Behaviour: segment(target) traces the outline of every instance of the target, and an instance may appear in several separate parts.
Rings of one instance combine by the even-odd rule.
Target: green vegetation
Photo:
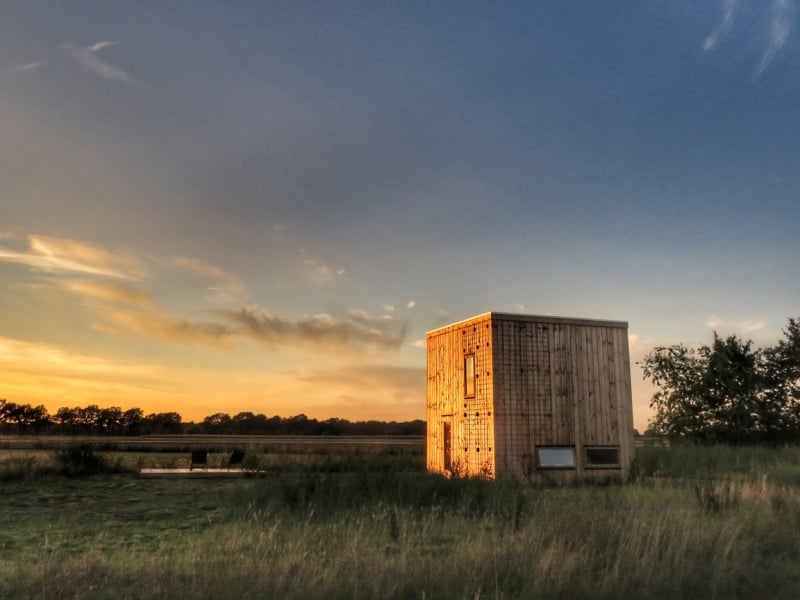
[[[697,350],[681,345],[654,348],[642,361],[643,376],[659,388],[650,402],[655,414],[651,425],[653,433],[680,439],[708,443],[752,444],[757,443],[780,444],[800,441],[800,319],[790,318],[781,340],[774,347],[754,348],[752,341],[744,341],[734,334],[723,339],[715,333],[712,346],[701,345]]]
[[[393,421],[387,422],[374,420],[353,422],[339,418],[330,418],[322,421],[300,414],[285,418],[249,412],[241,412],[232,416],[226,413],[215,413],[206,417],[199,423],[184,423],[180,414],[173,412],[152,413],[147,415],[139,407],[123,410],[119,407],[101,407],[94,405],[83,407],[61,407],[52,416],[44,405],[19,404],[0,398],[0,434],[14,433],[21,435],[118,436],[195,434],[230,435],[276,435],[379,436],[383,435],[402,436],[419,436],[425,434],[425,422],[421,420],[399,422]]]
[[[264,472],[257,479],[142,479],[133,474],[107,473],[138,460],[103,452],[101,474],[67,468],[50,451],[10,452],[0,456],[0,473],[17,472],[3,482],[4,509],[0,515],[0,597],[53,598],[471,598],[615,598],[632,595],[665,598],[796,598],[800,583],[800,448],[640,447],[633,481],[626,485],[576,484],[562,489],[468,479],[449,480],[425,473],[419,455],[253,455]]]

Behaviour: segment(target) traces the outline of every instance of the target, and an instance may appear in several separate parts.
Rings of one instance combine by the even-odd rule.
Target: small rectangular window
[[[475,362],[475,357],[473,353],[469,355],[465,356],[464,369],[464,397],[474,397],[476,385],[475,384],[476,377]]]
[[[575,455],[574,448],[569,446],[562,447],[537,447],[537,464],[539,468],[575,468]]]
[[[585,447],[586,457],[586,466],[597,468],[614,468],[620,466],[619,451],[619,447]]]
[[[446,421],[442,423],[444,459],[444,466],[445,470],[450,471],[452,470],[452,438],[451,423]]]

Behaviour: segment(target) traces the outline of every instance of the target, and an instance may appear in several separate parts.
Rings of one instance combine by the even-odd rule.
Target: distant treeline
[[[70,408],[64,406],[51,415],[43,405],[16,404],[0,398],[0,434],[39,435],[43,434],[70,435],[130,436],[164,434],[283,435],[424,435],[426,428],[425,420],[416,420],[404,422],[362,421],[352,422],[345,419],[333,418],[320,421],[302,414],[284,418],[249,412],[241,412],[232,416],[226,413],[217,413],[208,416],[198,423],[183,421],[181,415],[175,412],[153,413],[146,415],[142,409],[132,408],[124,411],[118,407],[101,408],[96,405]]]

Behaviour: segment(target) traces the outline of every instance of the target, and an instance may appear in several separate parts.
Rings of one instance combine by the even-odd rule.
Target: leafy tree
[[[125,435],[135,436],[141,434],[142,425],[144,418],[144,413],[142,409],[138,408],[132,408],[122,412],[121,424],[124,431]]]
[[[768,442],[773,443],[800,439],[800,325],[796,319],[791,319],[782,339],[776,346],[763,349],[754,348],[752,341],[745,341],[734,335],[722,338],[715,333],[712,346],[702,345],[696,350],[680,345],[656,348],[642,360],[643,375],[659,388],[651,400],[651,406],[656,411],[650,426],[658,434],[706,442],[745,443]]]
[[[207,433],[215,434],[232,433],[231,429],[231,418],[229,414],[220,412],[208,416],[203,420],[202,425],[203,430]]]
[[[17,404],[0,398],[0,424],[8,426],[13,426],[19,434],[30,433],[39,433],[50,424],[50,417],[46,408],[42,405],[34,407],[28,404]]]
[[[163,413],[154,413],[147,415],[143,423],[143,429],[146,429],[148,433],[161,434],[178,434],[182,433],[182,417],[176,412],[167,412]]]
[[[766,401],[773,405],[782,405],[781,418],[776,425],[786,431],[800,432],[800,319],[789,319],[787,327],[784,331],[784,339],[780,340],[776,346],[764,350],[764,358],[766,366],[766,377],[768,390]]]
[[[263,414],[256,414],[248,411],[238,413],[232,417],[231,421],[235,433],[241,435],[249,435],[263,433],[266,427],[267,417]]]
[[[96,428],[98,432],[107,435],[118,435],[122,433],[123,414],[121,408],[117,407],[108,407],[100,410],[97,416]]]
[[[62,407],[57,410],[55,418],[56,423],[60,425],[63,430],[69,430],[69,433],[77,435],[79,426],[77,413],[80,409],[76,408]]]

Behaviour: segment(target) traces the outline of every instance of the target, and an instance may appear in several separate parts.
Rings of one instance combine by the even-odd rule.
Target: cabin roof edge
[[[548,323],[571,324],[589,326],[610,327],[628,329],[629,325],[627,321],[596,319],[576,317],[547,315],[539,315],[515,313],[508,313],[493,311],[489,311],[430,330],[426,332],[426,338],[449,329],[456,328],[466,325],[472,322],[484,320],[488,318],[492,320]]]

